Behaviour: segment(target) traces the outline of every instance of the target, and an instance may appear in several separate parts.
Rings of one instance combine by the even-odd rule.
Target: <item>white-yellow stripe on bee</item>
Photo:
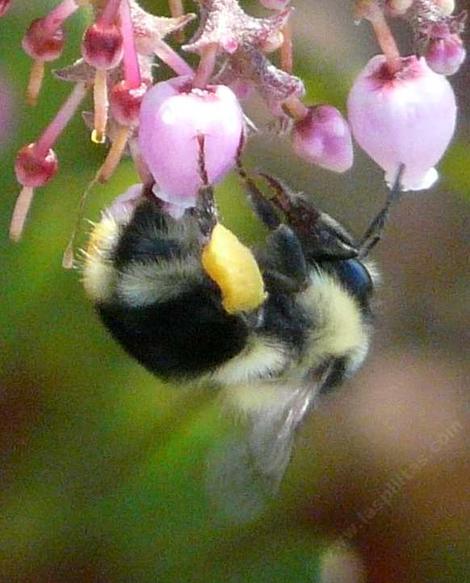
[[[226,386],[237,385],[256,380],[261,378],[265,379],[270,377],[279,375],[289,363],[289,355],[287,350],[280,344],[262,337],[253,336],[248,342],[244,349],[237,355],[224,364],[219,367],[210,375],[210,379]]]
[[[341,285],[334,277],[322,271],[313,271],[310,277],[310,285],[299,297],[299,302],[313,319],[315,324],[312,330],[305,353],[304,361],[311,366],[315,366],[329,357],[351,357],[351,372],[360,365],[368,350],[369,338],[369,332],[357,301]]]
[[[149,261],[148,263],[137,262],[131,263],[123,269],[116,284],[116,293],[121,300],[128,305],[137,307],[144,306],[157,302],[164,302],[190,291],[203,281],[202,271],[197,257],[189,257],[182,260],[174,258],[170,260]]]
[[[110,299],[114,292],[114,288],[116,277],[116,273],[111,258],[112,253],[118,242],[120,231],[120,226],[112,216],[105,213],[100,222],[95,225],[92,231],[86,248],[84,252],[84,262],[82,274],[83,284],[86,292],[91,299],[95,302],[103,302]]]
[[[286,404],[298,388],[297,384],[282,382],[284,381],[278,379],[273,381],[265,380],[259,380],[255,384],[245,383],[234,385],[227,385],[222,392],[221,396],[223,406],[227,407],[232,413],[235,413],[241,417],[255,413],[262,414],[268,411],[272,413],[284,410]],[[316,388],[311,386],[313,392]]]

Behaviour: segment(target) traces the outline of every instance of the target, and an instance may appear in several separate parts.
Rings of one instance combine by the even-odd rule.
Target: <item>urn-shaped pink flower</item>
[[[155,194],[166,202],[187,208],[195,205],[198,192],[203,183],[203,177],[201,171],[201,142],[198,138],[203,137],[203,158],[209,184],[219,182],[235,164],[236,156],[244,131],[244,120],[242,110],[234,94],[228,87],[221,85],[210,85],[203,89],[194,89],[191,85],[191,79],[187,77],[178,77],[167,81],[159,83],[146,93],[141,106],[139,137],[139,147],[144,160],[157,183]]]
[[[455,74],[460,68],[466,57],[466,52],[462,41],[458,35],[445,32],[439,36],[434,36],[429,42],[425,55],[426,61],[430,68],[437,73],[449,76]]]
[[[439,175],[434,167],[443,155],[453,135],[456,121],[456,106],[454,93],[446,78],[432,71],[424,59],[413,56],[402,59],[401,68],[397,73],[390,73],[384,55],[379,55],[372,58],[354,82],[348,100],[348,114],[353,136],[370,157],[385,170],[386,181],[390,184],[394,182],[400,165],[404,163],[405,169],[402,178],[403,189],[417,190],[429,188]]]
[[[353,165],[353,154],[351,134],[348,124],[341,114],[335,107],[328,105],[319,105],[310,107],[305,118],[295,123],[292,133],[292,143],[294,151],[301,157],[307,161],[336,172],[345,172]]]

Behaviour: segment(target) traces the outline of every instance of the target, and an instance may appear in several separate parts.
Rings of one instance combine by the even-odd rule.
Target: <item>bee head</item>
[[[265,196],[250,177],[241,169],[240,173],[246,184],[250,201],[257,216],[273,231],[274,249],[279,256],[279,247],[283,247],[283,271],[294,277],[300,288],[308,281],[307,273],[312,269],[319,269],[334,276],[351,295],[355,297],[363,308],[368,309],[371,296],[374,288],[372,276],[368,265],[362,261],[376,241],[378,232],[376,217],[367,231],[362,241],[357,243],[344,227],[329,215],[321,211],[302,194],[292,192],[288,187],[276,178],[265,174],[259,174],[269,185],[271,192],[270,198]]]

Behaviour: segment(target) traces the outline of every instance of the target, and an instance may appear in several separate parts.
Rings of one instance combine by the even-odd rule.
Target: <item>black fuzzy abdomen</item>
[[[152,373],[163,378],[192,377],[207,372],[238,354],[245,346],[248,333],[246,326],[241,318],[229,315],[224,311],[216,292],[208,286],[202,285],[169,301],[138,307],[130,307],[115,305],[99,305],[97,309],[103,322],[113,336],[127,352]]]

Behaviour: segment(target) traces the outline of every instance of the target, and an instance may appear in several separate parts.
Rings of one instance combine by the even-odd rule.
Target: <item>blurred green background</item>
[[[12,168],[16,149],[37,137],[71,88],[47,75],[41,102],[34,110],[26,109],[23,98],[30,62],[19,46],[28,21],[44,14],[51,1],[17,2],[0,24],[0,82],[9,89],[11,99],[1,98],[1,166],[0,411],[0,582],[228,582],[232,583],[331,582],[462,582],[470,580],[467,563],[470,514],[467,432],[468,424],[468,207],[470,196],[469,66],[452,80],[460,105],[459,133],[441,166],[442,180],[433,191],[404,197],[375,256],[383,276],[377,307],[377,329],[371,356],[361,372],[313,414],[302,432],[279,499],[249,520],[234,523],[219,511],[206,486],[207,459],[234,429],[233,421],[222,416],[215,395],[161,384],[126,356],[101,327],[81,288],[79,273],[61,268],[62,254],[75,223],[78,200],[104,156],[103,148],[93,145],[79,116],[58,143],[61,172],[49,186],[38,191],[22,243],[14,245],[7,240],[8,225],[17,189]],[[353,77],[376,48],[367,26],[353,27],[349,3],[299,1],[293,20],[297,71],[306,81],[309,102],[329,101],[344,110],[345,98]],[[385,193],[381,171],[356,149],[356,167],[346,175],[336,176],[294,159],[284,138],[263,134],[254,137],[247,152],[246,165],[271,171],[299,190],[311,193],[317,204],[360,234],[382,202]],[[236,180],[230,177],[218,190],[225,222],[248,242],[261,237]],[[125,161],[108,185],[95,188],[87,204],[86,217],[96,221],[102,208],[137,179],[130,163]],[[85,17],[76,15],[69,24],[69,43],[57,67],[76,59]],[[167,13],[165,2],[143,2],[153,13]],[[266,115],[257,102],[248,111],[259,123]],[[254,13],[263,13],[256,4],[241,3]],[[347,544],[336,544],[341,535]]]

